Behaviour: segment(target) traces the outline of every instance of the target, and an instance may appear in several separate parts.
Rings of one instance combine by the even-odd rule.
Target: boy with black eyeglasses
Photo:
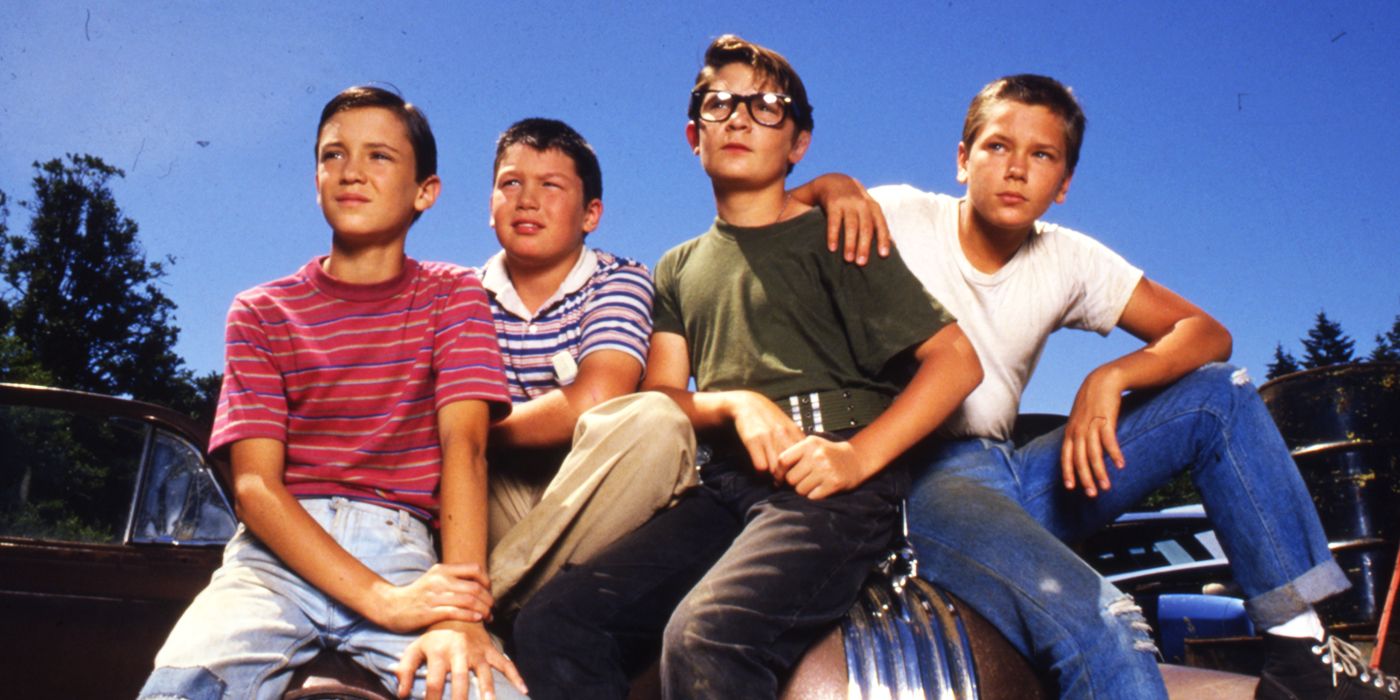
[[[964,335],[895,256],[860,267],[845,264],[826,247],[827,221],[820,211],[795,202],[785,190],[786,177],[811,142],[811,111],[801,79],[781,55],[733,36],[723,36],[709,47],[692,96],[686,136],[712,181],[718,217],[710,231],[668,252],[658,265],[654,331],[643,388],[661,391],[675,399],[708,443],[700,454],[702,486],[591,561],[559,574],[526,605],[515,625],[517,656],[534,698],[619,698],[627,694],[629,677],[662,641],[661,684],[666,697],[774,697],[787,673],[812,641],[851,607],[864,580],[889,543],[908,478],[897,458],[950,414],[982,379],[980,365]]]

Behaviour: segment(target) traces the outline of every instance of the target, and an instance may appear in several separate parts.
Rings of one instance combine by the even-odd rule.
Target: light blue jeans
[[[276,700],[284,693],[294,668],[311,660],[323,648],[339,649],[376,674],[390,691],[398,688],[392,666],[418,634],[397,634],[382,629],[324,594],[295,574],[241,525],[225,549],[223,564],[181,618],[156,658],[156,667],[140,694],[143,699],[215,700],[224,698]],[[424,574],[437,560],[428,527],[403,511],[340,498],[301,499],[302,506],[351,554],[391,583],[403,585]],[[500,673],[494,677],[497,698],[521,697]],[[425,691],[425,670],[420,666],[412,697],[423,698]]]
[[[989,620],[1034,664],[1051,672],[1063,698],[1166,698],[1149,631],[1137,607],[1066,546],[1106,525],[1181,471],[1189,471],[1238,583],[1247,596],[1246,607],[1257,628],[1269,628],[1308,610],[1312,603],[1348,588],[1349,582],[1331,556],[1316,511],[1288,451],[1259,396],[1242,369],[1212,363],[1166,388],[1127,397],[1116,432],[1127,466],[1121,471],[1109,466],[1111,488],[1092,498],[1064,489],[1059,462],[1063,427],[1021,446],[981,439],[944,442],[924,456],[930,466],[916,477],[909,501],[910,530],[923,576],[959,596]]]

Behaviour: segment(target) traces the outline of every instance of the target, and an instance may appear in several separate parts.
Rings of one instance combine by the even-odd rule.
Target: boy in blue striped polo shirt
[[[670,399],[658,393],[633,394],[644,371],[649,346],[653,285],[645,265],[585,245],[585,237],[597,228],[603,212],[601,171],[594,149],[573,129],[561,121],[533,118],[516,122],[497,139],[490,219],[503,249],[486,262],[481,275],[490,301],[514,410],[510,417],[493,425],[489,438],[491,474],[489,526],[490,566],[497,617],[508,617],[562,565],[583,560],[640,525],[695,482],[693,432],[686,417]]]

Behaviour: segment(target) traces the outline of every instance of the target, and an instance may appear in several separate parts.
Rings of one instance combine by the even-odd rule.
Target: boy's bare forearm
[[[634,392],[642,373],[642,366],[636,358],[619,350],[600,350],[585,357],[579,366],[578,375],[573,383],[513,407],[512,415],[490,427],[490,442],[493,447],[528,448],[565,447],[571,443],[576,423],[581,415],[601,403]]]
[[[359,613],[371,618],[384,588],[392,586],[346,551],[318,524],[285,487],[282,479],[285,446],[279,441],[268,439],[253,439],[235,442],[231,449],[235,497],[239,517],[253,534],[295,572],[314,586]]]
[[[1143,278],[1134,292],[1119,322],[1120,327],[1146,342],[1145,346],[1100,366],[1093,373],[1122,391],[1146,389],[1168,385],[1207,363],[1228,360],[1232,352],[1232,339],[1228,330],[1211,316],[1165,287]]]
[[[439,409],[438,422],[442,453],[442,471],[440,489],[440,522],[443,562],[476,564],[484,567],[487,559],[487,506],[488,470],[485,455],[486,440],[489,422],[489,409],[482,401],[458,401]]]
[[[884,413],[850,440],[858,455],[866,477],[872,476],[933,431],[946,420],[981,382],[983,374],[980,362],[970,342],[956,324],[949,324],[918,348],[915,358],[921,363],[914,377]]]

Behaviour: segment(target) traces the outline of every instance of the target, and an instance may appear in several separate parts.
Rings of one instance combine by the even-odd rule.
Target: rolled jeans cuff
[[[1309,610],[1312,604],[1350,588],[1351,584],[1335,560],[1329,558],[1288,583],[1247,600],[1245,604],[1247,614],[1258,628],[1267,629],[1284,623]]]

